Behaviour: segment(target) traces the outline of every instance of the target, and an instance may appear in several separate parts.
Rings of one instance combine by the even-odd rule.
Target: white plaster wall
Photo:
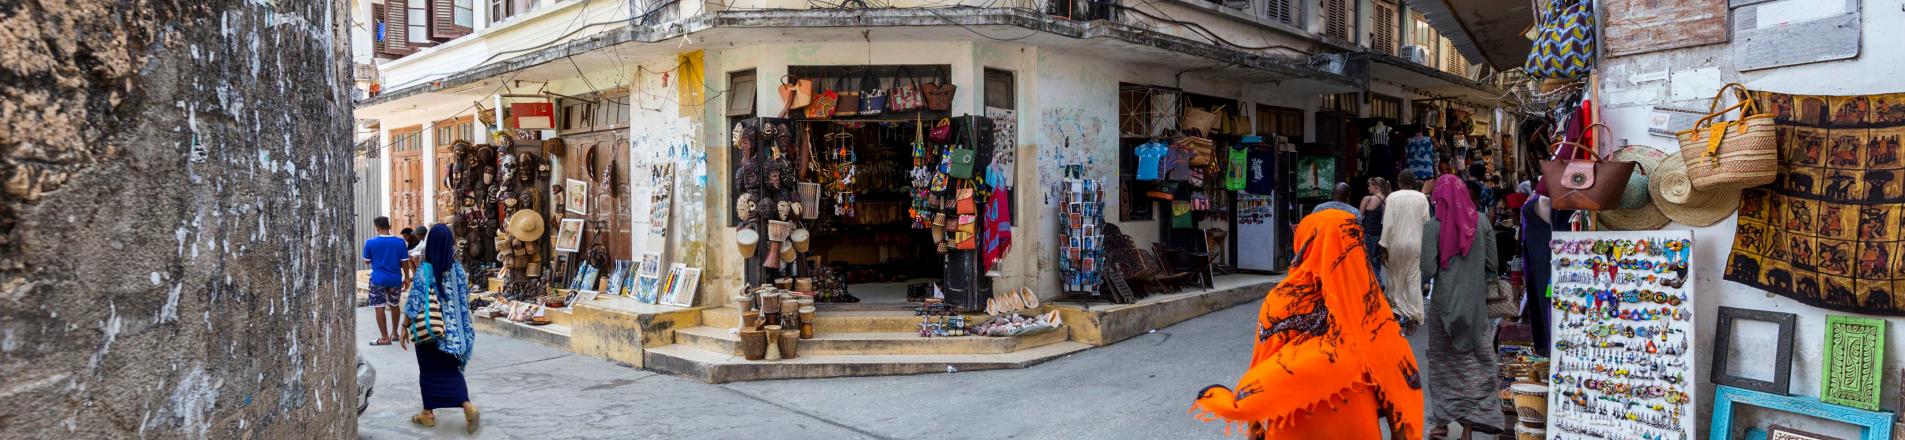
[[[562,1],[545,1],[545,6],[520,16],[478,29],[470,35],[435,46],[422,49],[416,53],[399,59],[386,61],[379,65],[384,90],[395,90],[436,79],[486,64],[511,58],[533,52],[526,50],[496,57],[496,53],[545,47],[590,36],[619,27],[628,16],[627,2],[621,0],[566,0]],[[575,35],[560,38],[571,31]],[[607,23],[591,27],[587,24]]]
[[[1895,25],[1905,21],[1898,1],[1864,0],[1861,55],[1852,59],[1738,73],[1728,44],[1653,53],[1609,60],[1602,65],[1610,67],[1663,61],[1682,69],[1719,66],[1726,80],[1740,81],[1751,89],[1800,94],[1846,95],[1905,92],[1905,47],[1895,43],[1905,39],[1905,28]],[[1707,227],[1691,228],[1676,223],[1669,228],[1693,230],[1695,245],[1695,274],[1698,278],[1697,347],[1713,347],[1717,305],[1798,314],[1797,333],[1794,338],[1791,393],[1817,398],[1821,385],[1825,314],[1852,314],[1813,307],[1723,279],[1723,267],[1734,238],[1737,217]],[[1614,138],[1676,152],[1676,140],[1647,134],[1651,109],[1650,105],[1603,109],[1606,124],[1614,128]],[[1900,409],[1899,391],[1901,374],[1905,374],[1905,318],[1884,318],[1889,322],[1882,407],[1891,412]],[[1843,438],[1857,438],[1857,432],[1846,425],[1767,411],[1737,411],[1734,427],[1757,426],[1779,423]],[[1710,355],[1691,373],[1702,380],[1701,412],[1702,434],[1711,409]],[[1771,332],[1754,332],[1741,340],[1760,344],[1772,340]],[[1701,93],[1711,97],[1712,89]]]

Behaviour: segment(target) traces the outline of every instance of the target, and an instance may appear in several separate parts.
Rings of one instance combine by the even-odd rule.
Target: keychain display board
[[[1597,231],[1593,232],[1556,232],[1552,241],[1553,350],[1547,432],[1550,440],[1623,438],[1681,440],[1695,438],[1697,409],[1693,400],[1699,376],[1693,343],[1696,329],[1691,231]]]
[[[1103,261],[1103,236],[1101,230],[1102,223],[1103,191],[1098,181],[1089,179],[1066,179],[1061,183],[1064,200],[1060,205],[1059,265],[1064,291],[1097,297],[1099,293],[1100,265]]]

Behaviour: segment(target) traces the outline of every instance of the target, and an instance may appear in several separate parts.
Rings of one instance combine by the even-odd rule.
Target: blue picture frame
[[[1744,404],[1832,420],[1862,427],[1859,440],[1892,440],[1892,424],[1896,414],[1890,412],[1870,411],[1826,403],[1817,399],[1797,396],[1785,396],[1721,385],[1715,387],[1714,404],[1708,440],[1731,440],[1733,409],[1735,404]]]

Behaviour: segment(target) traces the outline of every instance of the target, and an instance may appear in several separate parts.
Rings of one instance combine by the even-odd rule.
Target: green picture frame
[[[1827,315],[1821,393],[1821,401],[1828,403],[1873,411],[1879,410],[1882,382],[1887,322],[1881,319],[1838,315]]]

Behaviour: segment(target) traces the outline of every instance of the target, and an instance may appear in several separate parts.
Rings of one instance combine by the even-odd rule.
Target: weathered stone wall
[[[347,7],[343,1],[218,0],[14,0],[0,7],[0,400],[0,438],[354,438],[352,278],[350,128]]]

